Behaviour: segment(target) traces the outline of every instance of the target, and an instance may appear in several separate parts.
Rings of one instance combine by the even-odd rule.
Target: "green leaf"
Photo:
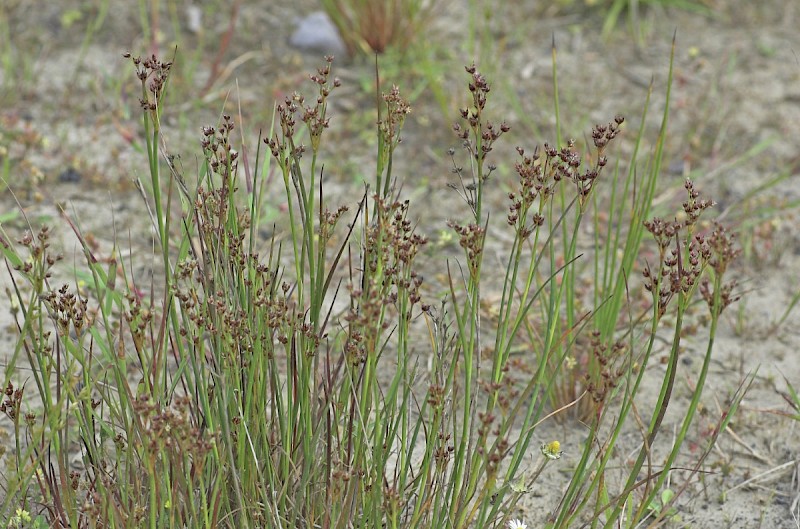
[[[671,489],[665,489],[661,494],[661,499],[662,505],[666,505],[668,503],[674,498],[675,494]]]

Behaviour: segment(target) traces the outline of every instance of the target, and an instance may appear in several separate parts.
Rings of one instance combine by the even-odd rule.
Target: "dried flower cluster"
[[[166,453],[177,462],[182,462],[186,454],[191,454],[192,458],[198,465],[202,463],[204,457],[213,447],[213,440],[198,422],[198,417],[192,417],[192,400],[187,397],[177,397],[174,401],[174,405],[169,407],[155,404],[149,395],[140,395],[133,403],[134,410],[137,412],[141,429],[139,433],[145,448],[154,456]]]
[[[334,56],[325,56],[326,65],[318,69],[317,74],[313,74],[309,77],[318,87],[318,95],[313,106],[305,106],[305,97],[296,92],[285,98],[283,103],[277,106],[280,130],[280,137],[276,134],[269,138],[265,138],[264,142],[270,147],[272,155],[277,159],[282,166],[289,166],[289,158],[300,159],[305,150],[303,145],[295,145],[294,140],[297,115],[302,112],[301,119],[308,128],[312,149],[315,153],[318,150],[323,132],[330,126],[330,120],[327,116],[327,109],[328,99],[333,90],[341,86],[341,82],[337,77],[330,81],[331,66]]]
[[[543,212],[546,203],[554,193],[557,184],[563,180],[569,181],[575,184],[581,204],[584,205],[602,169],[608,161],[603,153],[610,141],[617,137],[620,131],[620,126],[624,121],[624,117],[618,116],[607,125],[595,125],[592,135],[597,152],[596,163],[594,167],[581,171],[582,160],[575,148],[575,139],[569,140],[566,146],[559,149],[545,143],[541,150],[537,147],[529,157],[521,146],[516,148],[521,159],[514,166],[519,181],[517,190],[509,193],[508,197],[511,202],[507,219],[508,224],[516,228],[521,239],[525,239],[546,221]]]
[[[3,390],[3,394],[5,398],[0,397],[0,413],[5,414],[15,425],[20,417],[21,408],[24,392],[24,388],[15,388],[13,383],[9,382]]]
[[[223,182],[228,182],[232,180],[232,176],[237,174],[239,153],[231,146],[231,134],[234,129],[234,124],[230,115],[226,114],[223,117],[223,122],[218,129],[212,126],[204,126],[202,132],[201,147],[211,170],[215,173],[223,177]]]
[[[689,198],[682,203],[683,218],[667,221],[658,217],[644,223],[645,227],[653,236],[659,248],[659,270],[653,271],[648,263],[643,271],[646,289],[656,297],[659,318],[663,316],[671,299],[677,294],[686,295],[697,285],[705,267],[710,264],[719,278],[725,273],[729,262],[740,254],[733,246],[733,237],[723,228],[717,225],[709,235],[696,234],[698,221],[703,212],[713,206],[712,200],[702,198],[699,192],[691,181],[687,180],[684,185]],[[707,279],[701,282],[701,293],[711,307],[713,299]],[[738,298],[730,296],[735,283],[731,283],[723,293],[723,308]]]
[[[482,163],[485,158],[492,150],[494,142],[503,134],[510,130],[510,126],[504,122],[497,125],[491,122],[483,120],[483,114],[487,101],[487,96],[491,89],[484,76],[476,68],[474,64],[465,68],[472,77],[468,87],[472,97],[472,107],[460,110],[461,117],[466,123],[466,128],[457,123],[453,125],[453,129],[457,136],[463,141],[463,145],[472,155],[478,164]]]
[[[350,324],[347,342],[345,347],[347,355],[353,365],[363,362],[368,355],[377,353],[377,341],[382,331],[389,327],[381,313],[388,306],[400,307],[397,300],[404,298],[409,301],[400,317],[410,321],[412,308],[421,301],[420,288],[424,279],[412,267],[413,260],[428,240],[415,232],[413,224],[407,218],[409,202],[389,202],[375,194],[377,219],[367,227],[364,243],[365,271],[360,287],[351,286],[351,311],[345,318]],[[383,321],[379,327],[374,324]]]
[[[602,341],[600,331],[592,331],[590,342],[590,367],[584,377],[584,386],[591,400],[595,416],[598,420],[608,397],[612,394],[620,379],[625,373],[625,366],[617,365],[617,361],[626,353],[626,347],[623,341],[617,341],[610,347]]]
[[[706,238],[706,242],[711,250],[711,256],[709,260],[709,266],[713,269],[716,276],[719,280],[718,292],[714,292],[711,280],[707,277],[703,279],[700,285],[700,294],[713,311],[717,305],[715,295],[719,295],[719,305],[718,310],[721,312],[731,304],[739,300],[741,296],[732,294],[738,283],[734,280],[723,283],[722,278],[726,272],[730,263],[741,254],[741,248],[734,247],[735,236],[722,226],[715,223],[712,231]]]
[[[386,106],[386,113],[379,123],[379,130],[386,148],[392,148],[401,141],[400,133],[407,115],[411,113],[411,108],[408,102],[401,97],[399,88],[394,85],[388,94],[383,94],[383,99]]]
[[[62,285],[58,291],[51,291],[43,295],[42,299],[49,308],[51,317],[55,321],[60,336],[67,337],[70,335],[70,328],[74,329],[76,336],[81,336],[86,327],[91,325],[91,319],[88,314],[88,299],[80,297],[69,291],[69,285]]]
[[[469,272],[471,277],[477,278],[479,274],[482,254],[484,249],[484,240],[486,232],[485,228],[477,224],[473,223],[463,226],[458,224],[453,221],[448,221],[448,226],[454,230],[459,236],[459,244],[465,251],[467,259]]]
[[[150,112],[155,118],[157,110],[161,104],[162,98],[166,88],[170,70],[172,66],[173,62],[162,62],[154,55],[144,58],[133,56],[129,53],[126,53],[122,56],[131,60],[136,70],[137,78],[141,81],[143,89],[143,96],[140,100],[141,109]]]
[[[43,226],[35,237],[29,231],[17,242],[27,249],[29,254],[28,259],[19,266],[14,267],[16,270],[28,276],[36,283],[43,283],[51,277],[51,268],[64,257],[59,254],[53,255],[48,251],[50,246],[49,239],[50,235],[48,226]],[[8,245],[4,243],[4,246],[8,247]]]

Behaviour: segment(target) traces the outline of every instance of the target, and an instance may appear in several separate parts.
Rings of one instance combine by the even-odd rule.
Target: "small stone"
[[[186,9],[185,13],[186,17],[186,24],[187,28],[191,33],[196,34],[201,32],[203,28],[203,13],[200,7],[193,5],[189,5]]]
[[[74,167],[69,167],[61,172],[58,177],[59,182],[66,183],[77,183],[81,181],[82,176]]]
[[[321,11],[316,11],[299,20],[297,27],[289,41],[290,45],[303,50],[328,55],[346,55],[346,46],[337,28],[327,14]]]

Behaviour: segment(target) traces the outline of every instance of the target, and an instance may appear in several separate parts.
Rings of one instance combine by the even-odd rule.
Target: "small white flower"
[[[522,521],[518,519],[511,519],[507,524],[507,528],[510,529],[527,529],[527,525]]]

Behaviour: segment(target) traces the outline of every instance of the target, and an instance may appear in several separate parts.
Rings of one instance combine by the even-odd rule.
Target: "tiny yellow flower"
[[[562,452],[560,448],[560,442],[556,440],[549,443],[542,444],[540,449],[543,455],[549,459],[555,460],[556,459],[560,459]]]
[[[452,233],[448,230],[441,230],[438,235],[438,240],[436,245],[440,247],[445,246],[449,244],[453,241],[454,237]]]
[[[513,519],[508,522],[507,527],[509,529],[527,529],[527,525],[521,520],[515,519]]]
[[[18,527],[22,527],[26,523],[30,522],[31,520],[30,514],[26,510],[19,508],[17,508],[14,516],[9,519],[7,526],[9,528]]]

